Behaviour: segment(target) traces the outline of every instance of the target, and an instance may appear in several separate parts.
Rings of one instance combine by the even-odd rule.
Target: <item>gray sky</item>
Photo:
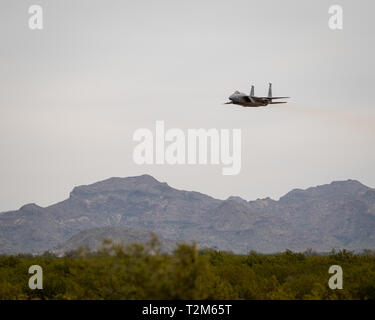
[[[220,198],[237,195],[249,200],[269,196],[276,199],[294,188],[303,188],[342,179],[356,179],[375,188],[375,138],[374,77],[374,21],[375,3],[371,1],[224,1],[106,1],[102,0],[26,1],[2,0],[0,14],[0,211],[15,209],[30,201],[43,206],[65,199],[74,186],[91,183],[114,176],[131,176],[148,173],[176,188],[199,191]],[[164,120],[167,128],[192,128],[243,129],[242,170],[238,176],[222,176],[221,165],[172,166],[168,165],[139,166],[133,163],[132,152],[136,143],[131,140],[134,130],[145,127],[154,130],[156,120]],[[249,109],[221,105],[234,90],[249,92],[251,83],[255,85],[256,94],[265,95],[268,81],[273,82],[274,95],[292,96],[289,104],[269,108]],[[344,30],[334,32],[328,28],[328,7],[333,4],[341,4],[344,11]],[[32,32],[28,27],[28,7],[37,3],[44,8],[44,30]]]

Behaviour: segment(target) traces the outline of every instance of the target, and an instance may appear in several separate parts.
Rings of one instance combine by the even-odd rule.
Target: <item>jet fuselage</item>
[[[251,97],[241,92],[236,91],[230,96],[229,97],[230,102],[227,104],[231,104],[229,103],[240,105],[246,107],[258,107],[267,106],[270,102],[266,99],[261,99],[253,97]]]

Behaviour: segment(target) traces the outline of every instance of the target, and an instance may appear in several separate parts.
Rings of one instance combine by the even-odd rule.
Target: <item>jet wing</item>
[[[271,102],[268,104],[283,104],[288,102]]]

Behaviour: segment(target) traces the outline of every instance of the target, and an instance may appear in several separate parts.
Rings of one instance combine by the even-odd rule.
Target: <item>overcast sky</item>
[[[369,186],[375,187],[375,110],[373,93],[375,89],[374,1],[260,1],[180,1],[176,0],[140,1],[49,0],[29,1],[1,0],[0,16],[0,211],[15,209],[31,201],[43,206],[65,199],[74,186],[91,183],[114,176],[124,177],[148,173],[176,188],[199,191],[222,199],[235,194],[249,200],[269,196],[276,199],[294,188],[305,188],[337,180],[356,179]],[[242,129],[242,170],[238,176],[222,176],[221,165],[172,166],[168,165],[137,166],[133,161],[132,153],[136,143],[132,141],[133,132],[139,128],[155,129],[155,120],[164,120],[167,128],[193,128]],[[268,82],[272,82],[274,95],[292,96],[289,104],[266,108],[244,108],[222,104],[234,90],[249,92],[251,84],[255,85],[255,94],[266,95]],[[44,30],[31,31],[28,26],[28,7],[34,4],[40,4],[44,11]],[[339,3],[344,9],[344,29],[334,31],[328,28],[328,7]]]

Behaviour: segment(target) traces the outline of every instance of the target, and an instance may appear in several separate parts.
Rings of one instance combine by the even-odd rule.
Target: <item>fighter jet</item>
[[[269,83],[268,96],[266,97],[256,97],[254,94],[254,86],[251,87],[251,90],[250,95],[245,95],[247,94],[237,91],[235,91],[229,98],[230,101],[223,104],[235,104],[240,105],[244,107],[260,107],[267,106],[273,104],[283,104],[288,102],[273,102],[273,100],[278,99],[286,99],[290,97],[272,97],[272,83]]]

